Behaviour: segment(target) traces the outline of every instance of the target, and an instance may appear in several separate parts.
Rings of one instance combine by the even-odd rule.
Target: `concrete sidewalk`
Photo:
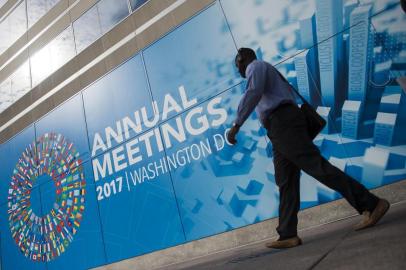
[[[216,270],[276,269],[343,269],[347,270],[354,269],[379,269],[402,270],[406,269],[406,201],[392,205],[384,218],[374,227],[358,232],[353,231],[352,227],[360,220],[360,216],[351,217],[343,220],[310,228],[299,232],[300,236],[305,243],[301,246],[286,250],[272,250],[264,247],[265,241],[214,254],[183,263],[160,268],[162,270],[186,269],[201,270],[205,269]]]

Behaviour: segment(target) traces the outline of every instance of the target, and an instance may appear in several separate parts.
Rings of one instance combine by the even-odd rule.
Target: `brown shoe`
[[[297,236],[294,237],[282,240],[279,240],[271,242],[265,244],[266,247],[270,248],[281,249],[290,248],[298,246],[302,244],[302,240]]]
[[[379,199],[378,203],[374,210],[372,212],[368,211],[364,211],[363,214],[363,220],[353,228],[357,231],[370,227],[374,226],[385,214],[388,210],[390,206],[389,202],[387,200],[383,199]]]

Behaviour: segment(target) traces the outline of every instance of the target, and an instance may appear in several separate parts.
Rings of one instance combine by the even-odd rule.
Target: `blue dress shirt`
[[[267,119],[270,115],[279,105],[289,103],[296,104],[293,92],[289,83],[282,78],[274,66],[266,62],[258,60],[255,60],[249,64],[246,70],[247,85],[246,90],[239,104],[237,112],[237,117],[235,121],[236,124],[241,126],[247,119],[256,106],[256,112],[262,124],[266,123]]]

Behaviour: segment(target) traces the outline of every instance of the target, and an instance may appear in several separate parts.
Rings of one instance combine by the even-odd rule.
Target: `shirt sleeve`
[[[259,102],[261,98],[264,91],[265,86],[266,74],[266,69],[259,65],[255,65],[247,68],[247,87],[245,92],[240,101],[237,111],[237,117],[235,123],[240,126],[243,124],[255,108]]]

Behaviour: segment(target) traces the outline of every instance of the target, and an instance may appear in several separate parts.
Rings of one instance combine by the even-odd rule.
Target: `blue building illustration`
[[[362,183],[369,188],[379,186],[383,184],[384,174],[389,162],[389,157],[390,153],[386,150],[381,148],[375,147],[371,147],[365,150],[365,154],[363,158],[363,164]]]
[[[358,139],[359,129],[361,118],[362,109],[360,101],[356,101],[348,100],[344,103],[342,110],[342,127],[341,134],[345,137],[351,138],[354,139]]]
[[[342,0],[316,0],[316,27],[318,46],[318,56],[321,92],[325,103],[324,105],[330,107],[332,110],[331,115],[334,119],[339,113],[338,108],[342,102],[338,89],[339,81],[337,78],[341,67],[342,51],[342,35],[334,35],[342,31],[343,11]]]
[[[298,90],[303,97],[307,100],[314,106],[320,105],[320,100],[321,96],[317,84],[317,79],[315,75],[317,71],[316,67],[315,51],[311,49],[302,53],[295,57],[295,66],[297,81]]]
[[[384,145],[390,146],[393,145],[394,141],[395,128],[397,119],[397,114],[391,113],[387,113],[379,112],[376,119],[374,133],[374,143]]]
[[[350,30],[349,41],[349,51],[348,94],[348,98],[351,100],[357,100],[363,103],[365,100],[367,92],[367,83],[369,72],[369,65],[367,61],[371,53],[370,32],[370,23],[371,5],[357,7],[353,10],[350,16],[350,22],[352,26]]]

